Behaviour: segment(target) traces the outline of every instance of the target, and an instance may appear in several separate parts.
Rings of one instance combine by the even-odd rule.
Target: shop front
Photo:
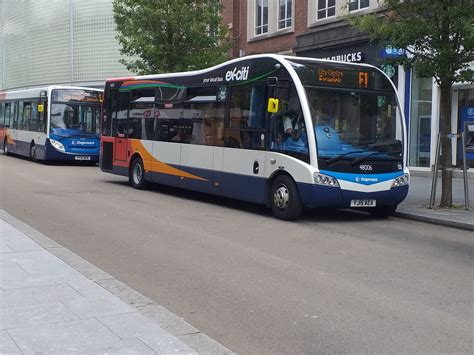
[[[408,163],[412,170],[422,170],[429,171],[435,160],[435,150],[439,128],[440,91],[434,79],[418,77],[415,70],[401,67],[390,63],[390,59],[396,58],[405,54],[403,50],[375,42],[371,42],[360,36],[353,36],[348,32],[341,37],[329,34],[330,32],[323,31],[315,33],[310,33],[297,37],[297,45],[294,50],[297,55],[316,58],[339,61],[370,64],[382,69],[393,82],[397,89],[403,108],[407,125],[408,139]],[[451,121],[452,133],[457,134],[462,132],[466,121],[474,121],[474,85],[454,84],[452,92],[452,102]],[[453,164],[462,165],[462,154],[460,138],[457,142],[453,139]],[[474,153],[468,156],[468,166],[473,167]]]
[[[408,79],[406,82],[407,88],[406,92],[409,98],[406,102],[409,105],[405,111],[409,113],[408,117],[409,127],[408,133],[409,143],[409,164],[412,168],[422,170],[429,170],[434,163],[435,157],[437,138],[440,126],[439,108],[441,99],[439,87],[433,78],[422,78],[418,77],[415,70],[411,69],[407,74]],[[453,85],[451,96],[451,134],[456,135],[462,133],[466,122],[474,122],[474,86],[472,85],[458,83]],[[462,143],[460,137],[452,139],[452,160],[454,165],[458,166],[462,166]],[[474,167],[474,156],[471,152],[467,157],[468,166]]]

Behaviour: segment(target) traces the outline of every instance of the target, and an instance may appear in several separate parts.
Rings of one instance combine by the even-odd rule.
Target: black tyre
[[[143,190],[147,187],[147,183],[144,178],[145,174],[144,166],[141,158],[134,158],[130,166],[129,179],[129,181],[131,186],[137,189]]]
[[[275,217],[284,220],[295,220],[300,216],[303,209],[299,196],[298,190],[293,179],[286,175],[280,175],[272,183],[270,200],[272,211]]]
[[[37,149],[34,143],[32,143],[30,147],[30,159],[33,161],[37,161],[37,155],[36,157],[37,152],[36,154]]]
[[[5,138],[3,146],[3,154],[5,155],[9,155],[8,146],[7,139]]]
[[[393,215],[398,205],[392,205],[390,206],[380,206],[369,210],[369,212],[373,217],[380,218],[387,218]]]

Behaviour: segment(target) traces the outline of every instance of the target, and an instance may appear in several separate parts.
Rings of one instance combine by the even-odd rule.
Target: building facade
[[[120,62],[119,44],[115,38],[115,26],[112,10],[112,0],[0,0],[0,90],[4,90],[52,84],[63,84],[102,87],[108,77],[124,76],[130,74]]]
[[[389,45],[371,42],[368,37],[351,27],[345,20],[346,15],[359,15],[383,11],[376,0],[224,0],[223,20],[231,30],[234,45],[229,54],[233,57],[269,52],[350,62],[368,63],[381,68],[392,80],[397,87],[398,92],[405,115],[408,132],[409,164],[412,168],[429,171],[435,160],[435,149],[439,127],[440,91],[433,78],[419,78],[414,70],[388,64],[386,59],[404,55],[403,49],[393,48]],[[451,119],[452,133],[461,133],[465,121],[474,121],[474,85],[459,83],[454,85],[452,93],[452,110]],[[453,162],[460,165],[460,144],[453,141]],[[470,156],[472,167],[474,156]]]

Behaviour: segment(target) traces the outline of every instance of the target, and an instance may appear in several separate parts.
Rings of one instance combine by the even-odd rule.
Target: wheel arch
[[[280,176],[285,175],[292,179],[294,181],[297,188],[298,193],[299,195],[298,185],[297,187],[296,181],[293,177],[288,171],[279,169],[281,170],[276,170],[271,174],[267,180],[265,188],[265,200],[264,202],[267,207],[270,207],[271,195],[271,188],[273,183],[276,178]]]
[[[139,152],[136,152],[130,157],[128,169],[129,173],[129,177],[130,176],[132,164],[135,159],[141,159],[143,163],[145,163],[144,162],[143,158]]]

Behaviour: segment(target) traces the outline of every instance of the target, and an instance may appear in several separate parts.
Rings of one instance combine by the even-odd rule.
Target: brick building
[[[433,79],[417,77],[416,72],[411,69],[405,71],[402,67],[395,67],[385,63],[385,58],[402,55],[404,50],[394,49],[389,46],[370,42],[368,37],[349,26],[345,19],[348,14],[355,15],[381,11],[377,0],[221,0],[224,6],[223,21],[229,26],[234,44],[229,54],[231,58],[260,53],[276,53],[352,62],[368,63],[383,69],[397,87],[401,103],[405,114],[408,130],[409,166],[428,171],[433,162],[437,134],[439,130],[439,111],[440,95],[438,87]],[[474,88],[472,84],[455,83],[452,93],[452,133],[461,132],[465,121],[474,121]],[[453,146],[453,161],[459,163],[458,148]]]
[[[263,1],[255,0],[223,0],[224,8],[223,18],[225,23],[229,26],[234,45],[231,51],[231,57],[236,57],[259,53],[293,53],[293,49],[296,45],[296,36],[305,33],[308,29],[306,25],[308,0],[291,1],[267,0]],[[282,3],[281,11],[278,5]]]

